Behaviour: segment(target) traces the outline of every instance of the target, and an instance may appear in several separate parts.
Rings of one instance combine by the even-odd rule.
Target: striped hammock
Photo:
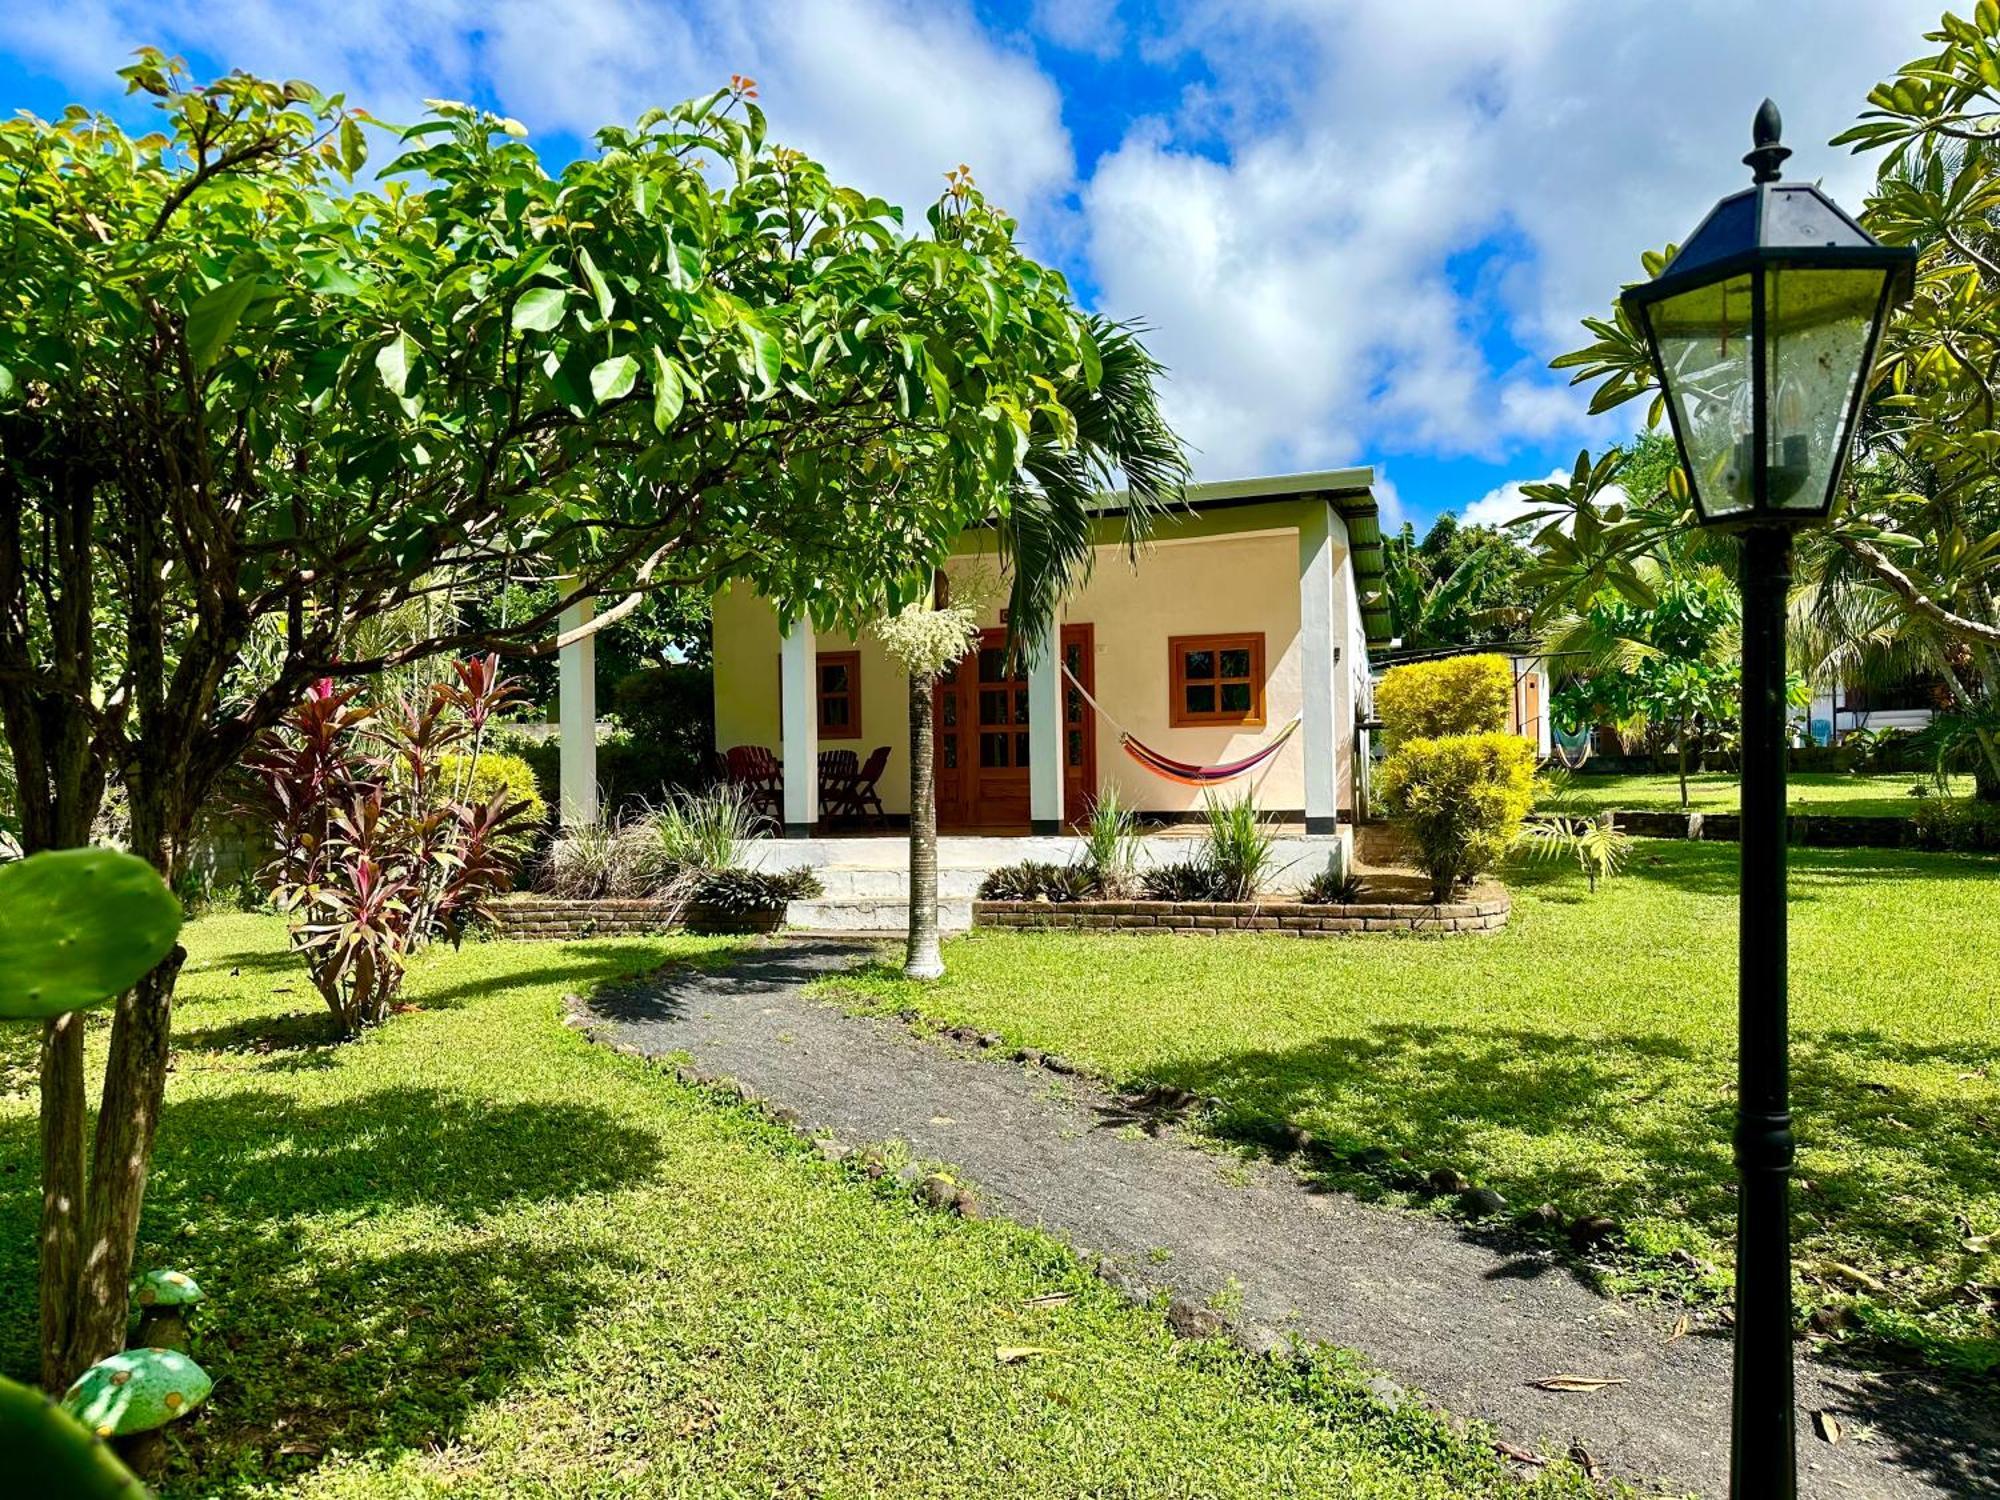
[[[1112,716],[1077,679],[1066,664],[1062,667],[1063,675],[1089,706],[1109,723],[1118,735],[1121,748],[1142,767],[1158,777],[1184,785],[1203,787],[1223,784],[1252,772],[1276,755],[1298,728],[1301,721],[1296,715],[1278,731],[1267,744],[1249,756],[1234,762],[1208,766],[1178,761],[1144,744]]]

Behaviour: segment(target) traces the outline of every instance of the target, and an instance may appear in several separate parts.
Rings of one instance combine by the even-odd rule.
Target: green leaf
[[[543,286],[530,289],[515,303],[510,324],[514,331],[549,332],[560,323],[566,309],[567,294],[560,288]]]
[[[251,275],[238,278],[212,290],[197,301],[189,311],[186,320],[186,334],[190,355],[197,371],[205,371],[213,365],[234,333],[259,287],[259,277]]]
[[[365,136],[357,121],[350,116],[342,119],[339,132],[341,166],[346,175],[351,177],[357,174],[365,163],[367,155],[367,144]]]
[[[650,351],[654,366],[654,404],[653,421],[657,430],[662,433],[669,431],[683,408],[685,396],[682,376],[678,365],[656,346]]]
[[[639,363],[630,355],[618,355],[600,362],[592,369],[589,379],[592,394],[598,404],[618,399],[630,393],[636,383],[639,372]]]
[[[610,319],[615,306],[615,299],[611,288],[598,269],[587,248],[579,249],[579,265],[594,294],[601,318]]]
[[[375,366],[386,388],[399,398],[407,395],[412,372],[422,352],[406,332],[400,332],[376,354]]]
[[[101,1004],[131,988],[171,952],[181,924],[180,905],[150,864],[128,854],[100,847],[42,852],[0,867],[0,1019],[39,1019]]]
[[[776,389],[782,371],[783,359],[782,347],[775,336],[757,324],[746,319],[741,325],[751,350],[753,364],[763,383],[758,396],[767,396]]]

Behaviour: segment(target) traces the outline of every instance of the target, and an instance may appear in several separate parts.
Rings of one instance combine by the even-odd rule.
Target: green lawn
[[[1069,1056],[1118,1081],[1160,1080],[1225,1100],[1218,1135],[1264,1136],[1273,1120],[1295,1121],[1342,1151],[1381,1144],[1422,1170],[1450,1165],[1525,1207],[1549,1199],[1570,1215],[1605,1212],[1624,1222],[1639,1256],[1627,1274],[1648,1281],[1669,1277],[1676,1250],[1716,1266],[1697,1279],[1714,1291],[1725,1285],[1733,1222],[1735,847],[1648,839],[1637,844],[1630,872],[1591,896],[1577,874],[1544,866],[1519,872],[1512,926],[1495,938],[1293,940],[1256,937],[979,933],[947,946],[947,980],[919,989],[880,969],[852,991],[857,1006],[908,1007]],[[1796,1230],[1805,1304],[1851,1305],[1863,1328],[1962,1369],[2000,1365],[2000,1328],[1981,1288],[2000,1282],[2000,1255],[1963,1244],[2000,1230],[2000,1018],[2000,861],[1901,851],[1794,851],[1794,1105],[1801,1144]],[[1834,1261],[1878,1282],[1870,1292]]]
[[[1495,1457],[1424,1417],[1387,1415],[1330,1358],[1306,1375],[1168,1336],[1158,1310],[1130,1308],[1050,1238],[1001,1222],[967,1222],[917,1208],[892,1183],[870,1184],[759,1117],[587,1043],[558,1024],[563,991],[728,950],[713,939],[476,945],[429,955],[411,975],[412,1010],[359,1043],[329,1044],[321,1011],[272,918],[217,916],[190,928],[173,1067],[143,1232],[142,1262],[190,1271],[209,1293],[194,1352],[218,1382],[209,1407],[180,1427],[167,1494],[410,1495],[1448,1496],[1511,1492]],[[0,1365],[17,1374],[32,1368],[33,1032],[0,1027]],[[1042,1357],[1002,1366],[996,1349],[1040,1345]],[[1550,1476],[1544,1493],[1586,1494],[1575,1476]],[[1027,1299],[1059,1290],[1074,1300],[1038,1310]]]
[[[1795,773],[1789,777],[1790,805],[1799,812],[1846,816],[1908,817],[1918,801],[1910,792],[1918,785],[1935,792],[1934,778],[1915,774]],[[1566,783],[1581,811],[1648,810],[1678,811],[1682,807],[1677,775],[1597,775],[1586,772],[1570,776]],[[1689,776],[1689,805],[1693,810],[1735,812],[1740,802],[1738,777],[1728,773],[1696,773]],[[1954,794],[1971,795],[1971,777],[1957,777],[1951,787]]]

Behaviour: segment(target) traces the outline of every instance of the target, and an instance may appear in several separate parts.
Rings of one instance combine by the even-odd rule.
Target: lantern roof
[[[1891,294],[1892,302],[1905,299],[1914,276],[1915,248],[1882,245],[1813,183],[1779,181],[1779,164],[1791,153],[1779,143],[1780,118],[1775,105],[1766,99],[1753,124],[1754,148],[1743,160],[1753,168],[1753,185],[1718,202],[1656,279],[1627,288],[1623,299],[1630,304],[1653,303],[1697,285],[1737,276],[1764,264],[1844,270],[1877,267],[1892,272],[1898,284]]]

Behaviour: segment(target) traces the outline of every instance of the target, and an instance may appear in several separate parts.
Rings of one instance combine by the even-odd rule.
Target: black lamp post
[[[1740,531],[1743,644],[1738,1123],[1734,1142],[1739,1181],[1731,1494],[1738,1500],[1792,1500],[1796,1493],[1788,1187],[1794,1149],[1788,1103],[1785,618],[1794,529],[1825,520],[1831,508],[1888,310],[1911,292],[1915,251],[1882,246],[1814,186],[1780,181],[1780,116],[1767,99],[1753,124],[1753,187],[1720,201],[1658,277],[1624,292],[1623,303],[1649,344],[1700,524]]]

